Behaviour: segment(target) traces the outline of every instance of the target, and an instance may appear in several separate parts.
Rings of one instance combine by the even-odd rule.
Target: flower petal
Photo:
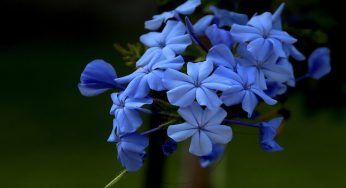
[[[231,127],[223,125],[216,124],[213,125],[205,126],[203,132],[208,135],[209,139],[213,142],[211,143],[223,144],[227,144],[232,138],[232,131]]]
[[[212,150],[212,143],[208,136],[203,132],[205,131],[200,131],[196,133],[192,136],[190,147],[189,149],[190,153],[191,153],[197,156],[201,156],[209,154]]]
[[[167,130],[167,135],[172,139],[177,142],[179,142],[184,140],[190,137],[198,131],[196,127],[188,123],[181,123],[183,124],[170,125]]]

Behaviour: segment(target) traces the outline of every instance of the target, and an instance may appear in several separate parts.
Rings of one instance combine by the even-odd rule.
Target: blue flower
[[[330,51],[329,49],[325,47],[320,47],[322,48],[318,48],[313,51],[308,60],[308,68],[309,70],[307,75],[315,79],[319,79],[327,74],[331,71],[330,60]]]
[[[220,9],[214,6],[210,6],[210,8],[209,9],[214,13],[217,25],[220,27],[222,27],[226,26],[230,27],[234,24],[238,24],[242,25],[246,24],[248,20],[248,16],[244,14],[241,14],[223,9]]]
[[[185,25],[181,22],[175,21],[168,21],[165,27],[162,32],[152,32],[145,34],[140,37],[140,41],[147,46],[155,49],[156,50],[162,50],[162,52],[165,56],[169,57],[173,57],[178,54],[178,55],[184,52],[187,47],[191,44],[191,40],[189,34],[186,34],[186,29]]]
[[[142,123],[142,120],[138,111],[143,111],[142,106],[146,104],[152,104],[153,100],[152,99],[147,97],[145,98],[134,98],[126,96],[124,93],[113,93],[111,96],[113,103],[112,107],[111,108],[110,113],[115,116],[114,123],[114,124],[119,125],[117,128],[118,131],[126,133],[131,133],[137,130]]]
[[[120,162],[124,168],[126,168],[127,171],[132,172],[137,171],[142,167],[143,163],[143,159],[145,155],[145,148],[148,146],[149,142],[148,138],[144,136],[137,133],[123,134],[119,134],[116,130],[116,125],[115,125],[109,138],[108,137],[108,142],[115,143],[117,148],[118,155],[117,157]]]
[[[223,44],[219,44],[214,46],[209,50],[207,57],[206,56],[207,61],[213,62],[215,65],[219,66],[223,66],[231,69],[234,70],[236,69],[236,63],[233,55],[229,47]]]
[[[195,101],[192,105],[186,108],[181,108],[177,111],[186,122],[181,124],[171,125],[168,127],[167,132],[168,136],[177,142],[179,142],[191,137],[191,142],[189,150],[192,154],[199,156],[204,156],[209,154],[212,152],[213,144],[226,144],[231,140],[232,136],[232,131],[229,126],[221,125],[222,122],[227,115],[227,113],[221,108],[217,108],[212,110],[208,109],[203,110]]]
[[[187,75],[175,70],[169,69],[165,72],[163,79],[163,83],[165,87],[169,90],[167,93],[168,101],[172,104],[181,107],[186,107],[192,104],[196,99],[199,104],[207,106],[209,108],[215,108],[220,106],[222,103],[215,91],[223,91],[229,87],[222,78],[214,75],[210,75],[213,70],[213,64],[208,61],[204,62],[196,63],[189,62],[187,65]]]
[[[271,152],[280,151],[284,149],[274,140],[277,134],[277,130],[280,126],[283,119],[282,117],[278,118],[275,118],[267,122],[262,122],[260,126],[260,145],[262,149],[268,152]]]
[[[193,13],[197,7],[201,4],[200,0],[187,0],[186,2],[179,6],[174,10],[166,12],[164,12],[158,15],[153,16],[153,18],[152,19],[145,22],[145,28],[151,30],[156,30],[160,28],[162,24],[168,20],[169,19],[174,17],[178,17],[179,20],[179,14],[188,15]]]
[[[233,43],[232,38],[230,32],[223,29],[218,28],[216,24],[212,24],[214,25],[208,27],[205,32],[208,38],[213,46],[219,44],[224,44],[229,47],[231,47]]]
[[[78,87],[82,95],[87,96],[94,96],[102,93],[112,88],[115,88],[120,87],[114,80],[117,76],[113,66],[103,60],[94,60],[87,65],[82,73],[80,78],[80,82],[78,85]]]
[[[247,46],[248,51],[249,51],[258,59],[263,59],[270,53],[274,52],[277,56],[282,57],[286,57],[286,55],[283,48],[283,44],[292,44],[298,41],[287,33],[283,31],[273,28],[272,17],[271,13],[266,12],[260,15],[252,17],[246,25],[242,25],[234,24],[231,29],[231,33],[234,40],[241,43],[250,42]]]
[[[199,157],[201,166],[204,168],[209,166],[213,164],[215,162],[223,155],[225,148],[225,146],[221,144],[214,144],[213,147],[212,152],[207,155]]]
[[[255,76],[256,74],[256,82],[260,87],[261,89],[265,89],[267,88],[266,83],[266,79],[273,81],[282,83],[288,81],[291,77],[293,74],[291,67],[291,64],[285,59],[287,58],[280,58],[280,59],[275,55],[277,54],[271,53],[267,54],[267,56],[262,59],[258,59],[256,58],[247,50],[245,45],[240,45],[238,48],[238,52],[240,55],[240,57],[236,58],[237,64],[238,62],[241,66],[248,67],[254,67],[256,71]]]
[[[168,139],[162,146],[162,150],[164,154],[165,155],[167,156],[173,153],[177,148],[177,144],[174,140],[170,139]]]
[[[150,89],[158,91],[161,91],[165,89],[162,82],[162,78],[166,69],[173,69],[178,70],[182,67],[184,63],[184,59],[180,56],[173,58],[168,59],[163,55],[157,51],[156,51],[153,56],[148,63],[141,67],[139,67],[136,71],[129,75],[120,78],[114,79],[118,83],[129,83],[124,92],[126,95],[131,96],[135,98],[141,98],[146,97],[149,93]]]
[[[256,68],[247,68],[239,66],[237,69],[237,73],[229,69],[223,67],[219,67],[214,74],[221,76],[219,77],[224,77],[224,79],[229,79],[230,81],[231,88],[227,90],[222,93],[221,97],[220,97],[224,104],[228,106],[239,104],[241,103],[243,110],[247,112],[250,118],[258,102],[256,95],[264,100],[267,104],[272,105],[276,104],[277,101],[271,98],[263,92],[263,90],[257,85],[256,80]]]

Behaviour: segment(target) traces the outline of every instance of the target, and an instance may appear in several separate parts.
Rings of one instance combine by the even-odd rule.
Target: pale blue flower
[[[260,145],[262,149],[268,152],[271,152],[280,151],[284,149],[275,141],[275,138],[277,134],[277,130],[280,126],[283,120],[283,118],[281,117],[279,118],[275,118],[267,122],[262,122],[260,125]]]
[[[130,172],[138,171],[143,165],[143,159],[146,153],[144,149],[148,146],[149,142],[148,138],[144,136],[137,133],[123,134],[116,131],[116,126],[118,125],[114,125],[112,132],[109,138],[108,137],[108,142],[115,143],[116,143],[117,151],[118,155],[117,157],[120,162],[125,169]]]
[[[179,19],[179,14],[186,15],[192,14],[195,10],[201,3],[201,1],[199,0],[187,0],[186,2],[179,6],[175,9],[171,11],[164,12],[158,15],[153,16],[153,18],[152,19],[145,22],[145,28],[151,30],[155,30],[159,29],[164,22],[165,22],[169,19],[176,17]]]
[[[236,62],[242,66],[247,67],[251,67],[255,68],[255,72],[256,82],[262,90],[267,88],[266,83],[266,79],[273,81],[282,83],[290,80],[293,74],[293,70],[291,69],[291,65],[288,60],[283,58],[279,58],[273,53],[266,54],[268,55],[262,59],[257,59],[247,50],[245,45],[240,45],[238,48],[238,52],[240,56],[236,58]]]
[[[94,60],[87,65],[82,73],[80,78],[80,82],[78,85],[78,87],[82,95],[87,96],[94,96],[102,93],[112,88],[114,88],[121,87],[114,80],[117,76],[113,66],[103,60]]]
[[[184,63],[184,59],[180,56],[173,58],[168,59],[163,55],[160,52],[156,51],[152,58],[151,57],[150,62],[142,67],[139,67],[136,71],[129,75],[120,78],[114,79],[118,83],[129,83],[124,92],[126,95],[131,96],[135,98],[141,98],[146,97],[149,93],[151,89],[157,91],[161,91],[165,89],[162,82],[162,78],[165,70],[169,68],[169,69],[180,70]]]
[[[309,71],[308,72],[308,76],[315,79],[319,79],[327,74],[331,71],[330,58],[330,52],[329,48],[323,47],[315,49],[309,57],[308,62],[308,67]]]
[[[191,40],[189,34],[186,33],[186,29],[185,25],[181,22],[175,21],[168,21],[165,27],[162,32],[152,32],[145,34],[140,37],[140,41],[145,45],[148,47],[153,48],[156,50],[162,50],[162,53],[167,57],[173,57],[180,54],[184,52],[187,47],[191,44]]]
[[[247,68],[239,66],[237,68],[237,73],[231,70],[224,67],[219,67],[214,73],[219,76],[224,77],[224,79],[229,79],[231,84],[231,88],[223,92],[220,98],[225,105],[229,106],[238,104],[242,104],[242,109],[247,112],[250,118],[258,102],[258,97],[262,98],[267,104],[272,105],[276,104],[277,101],[271,98],[263,92],[263,90],[257,85],[256,80],[256,68]]]
[[[252,17],[246,25],[234,24],[231,29],[231,33],[234,40],[237,42],[243,43],[248,42],[247,49],[253,55],[258,59],[263,59],[270,53],[274,52],[277,56],[282,57],[287,57],[285,51],[284,53],[283,44],[294,44],[297,40],[284,31],[273,28],[272,18],[272,14],[268,12],[263,13],[263,14]]]
[[[212,110],[208,109],[202,109],[200,105],[195,102],[192,105],[186,108],[181,108],[177,111],[180,115],[186,122],[181,124],[171,125],[168,127],[167,132],[168,136],[177,142],[183,141],[191,137],[191,142],[189,150],[192,154],[199,156],[204,156],[209,154],[212,152],[213,144],[227,144],[232,138],[232,130],[229,126],[221,125],[222,122],[227,115],[226,111],[221,108],[217,108]]]
[[[148,97],[142,98],[134,98],[126,96],[124,93],[113,93],[111,96],[113,103],[112,107],[111,108],[110,113],[115,116],[114,123],[118,125],[117,129],[121,132],[127,133],[131,133],[135,131],[139,128],[142,123],[142,120],[140,116],[139,111],[143,111],[142,106],[148,104],[152,104],[153,100],[152,99]]]
[[[199,104],[206,106],[209,108],[214,108],[219,107],[222,103],[217,94],[216,91],[222,91],[226,90],[230,86],[225,83],[223,79],[211,73],[213,72],[213,64],[208,61],[197,63],[188,62],[187,66],[187,75],[178,71],[170,69],[167,70],[163,78],[163,83],[165,88],[169,90],[167,93],[168,101],[172,104],[181,107],[186,107],[192,104],[196,99]]]

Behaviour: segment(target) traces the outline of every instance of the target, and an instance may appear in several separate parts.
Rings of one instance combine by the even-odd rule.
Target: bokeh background
[[[57,188],[64,187],[102,187],[107,183],[122,169],[116,159],[115,146],[106,142],[112,126],[112,118],[108,113],[111,103],[108,93],[94,98],[85,98],[80,95],[77,88],[80,74],[87,63],[96,58],[102,58],[113,64],[120,76],[128,73],[131,69],[125,66],[120,56],[113,47],[114,43],[124,44],[138,42],[138,37],[145,32],[143,22],[159,11],[168,10],[184,1],[165,2],[152,0],[99,0],[95,1],[73,0],[0,0],[0,76],[1,80],[0,99],[0,187],[8,188],[41,187]],[[342,12],[342,5],[340,1],[326,0],[289,0],[284,14],[288,30],[300,39],[298,46],[308,55],[315,47],[328,46],[332,51],[332,73],[319,81],[308,80],[291,90],[285,106],[291,110],[291,117],[279,139],[280,144],[286,148],[283,152],[271,154],[261,151],[258,145],[256,131],[245,128],[234,127],[235,136],[227,148],[226,155],[215,165],[207,170],[210,175],[211,186],[216,188],[289,187],[339,188],[346,187],[346,119],[345,98],[346,88],[344,72],[344,32],[341,28]],[[118,187],[140,188],[145,187],[191,187],[190,175],[181,167],[186,166],[187,150],[185,145],[181,143],[177,152],[169,157],[163,157],[164,165],[160,177],[149,173],[147,163],[139,173],[128,174],[119,182]],[[280,1],[260,0],[236,0],[239,4],[239,10],[250,15],[257,11],[273,11]],[[220,7],[233,9],[235,1],[223,0],[219,2]],[[302,74],[306,69],[306,62],[295,64],[298,68],[297,75]],[[148,178],[157,183],[148,185]],[[159,3],[166,3],[159,7]]]

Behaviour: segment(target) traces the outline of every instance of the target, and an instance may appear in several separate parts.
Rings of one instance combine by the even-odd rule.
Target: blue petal
[[[229,90],[224,91],[220,98],[223,102],[225,105],[230,106],[234,105],[239,104],[242,102],[245,95],[245,92],[243,88],[244,87],[238,86],[231,88],[234,89],[233,91]]]
[[[172,38],[173,38],[186,34],[186,29],[185,25],[181,22],[175,21],[169,20],[171,21],[168,21],[165,27],[162,32],[162,35],[165,37],[166,41]]]
[[[144,74],[144,76],[140,76],[134,79],[130,82],[125,90],[124,89],[124,94],[128,95],[126,96],[131,96],[135,98],[141,98],[146,97],[149,93],[150,89],[148,83],[147,78]]]
[[[160,28],[163,23],[164,22],[171,18],[173,18],[175,14],[173,11],[168,11],[170,12],[164,12],[158,15],[153,16],[153,18],[152,19],[145,22],[145,28],[151,30],[156,30]]]
[[[155,70],[150,73],[146,75],[148,84],[150,89],[157,91],[161,91],[165,89],[165,88],[162,82],[162,79],[164,72],[160,70]]]
[[[252,41],[248,44],[247,49],[255,58],[256,59],[261,61],[265,60],[265,59],[272,51],[272,45],[270,41],[266,39],[262,38],[258,38]]]
[[[280,126],[283,119],[282,117],[278,118],[275,118],[269,121],[270,122],[265,122],[261,123],[260,132],[260,144],[263,150],[267,151],[268,152],[272,152],[284,150],[283,149],[280,145],[277,144],[275,140],[274,140],[277,133],[277,130]]]
[[[136,67],[142,67],[149,64],[152,59],[158,54],[156,53],[161,53],[160,48],[156,47],[152,47],[147,50],[146,51],[136,63]]]
[[[152,104],[153,100],[152,98],[147,97],[145,98],[127,98],[125,102],[125,107],[129,109],[138,109],[142,107],[144,105],[148,104]]]
[[[195,126],[196,127],[197,127],[202,124],[203,124],[203,110],[199,104],[195,102],[189,106],[185,108],[179,108],[178,112],[181,117],[187,122],[190,124]]]
[[[289,55],[291,55],[294,59],[298,61],[302,61],[306,59],[306,58],[295,46],[287,44],[290,46],[289,49]]]
[[[250,25],[260,30],[260,32],[264,35],[269,34],[269,33],[272,29],[272,14],[268,12],[265,12],[265,13],[253,17],[249,20],[248,25]]]
[[[149,47],[160,47],[162,45],[163,37],[161,33],[155,32],[149,32],[151,33],[144,34],[140,36],[140,41],[145,45]]]
[[[113,67],[108,63],[102,60],[94,60],[87,65],[81,75],[80,79],[80,83],[78,87],[82,95],[87,96],[94,96],[104,92],[109,89],[117,87],[117,85],[115,81],[114,80],[117,76],[115,71]]]
[[[118,111],[117,115],[114,120],[118,125],[118,130],[119,130],[123,133],[131,133],[135,131],[139,128],[142,123],[142,120],[139,114],[136,110],[124,108],[123,109]]]
[[[207,28],[212,22],[214,18],[215,17],[211,15],[207,15],[205,16],[200,19],[193,25],[193,29],[196,35],[199,36],[204,36],[205,34],[205,32]]]
[[[192,104],[196,97],[196,88],[192,85],[185,84],[168,91],[167,94],[168,101],[172,104],[181,107],[186,107]]]
[[[257,98],[256,97],[252,92],[248,91],[246,91],[242,102],[242,106],[243,110],[247,112],[248,113],[248,117],[250,118],[258,102]]]
[[[231,51],[227,46],[223,44],[219,44],[212,47],[209,51],[206,59],[216,65],[223,66],[232,69],[233,71],[236,65],[233,55]]]
[[[205,131],[203,131],[209,138],[212,142],[212,143],[223,144],[227,144],[232,138],[232,131],[231,127],[223,125],[210,125],[204,127]]]
[[[223,121],[227,115],[227,113],[224,109],[220,107],[221,108],[211,109],[205,109],[204,112],[203,117],[202,124],[206,126],[215,125],[220,125]]]
[[[166,47],[171,49],[171,50],[175,52],[175,54],[182,54],[186,49],[192,42],[190,37],[187,33],[186,35],[176,36],[178,37],[170,38],[171,39],[167,40],[167,44]]]
[[[319,79],[327,74],[331,71],[330,60],[330,51],[328,48],[324,47],[320,48],[317,48],[317,49],[313,51],[308,60],[308,66],[309,70],[308,75],[313,78],[315,79]]]
[[[192,77],[193,80],[199,83],[200,82],[207,78],[213,70],[213,63],[208,61],[204,61],[206,62],[201,62],[197,63],[189,62],[187,65],[187,72],[190,77]]]
[[[162,60],[158,62],[154,65],[153,65],[152,69],[162,69],[160,70],[168,69],[168,68],[176,70],[180,70],[184,64],[185,63],[183,58],[182,56],[178,56],[174,58],[170,58],[163,60]]]
[[[199,104],[205,106],[210,109],[213,109],[219,107],[222,103],[222,102],[219,98],[217,94],[213,91],[202,86],[196,89],[196,99]]]
[[[271,30],[268,37],[277,39],[284,43],[292,44],[296,42],[298,40],[294,38],[287,33],[288,32],[277,30]]]
[[[198,131],[197,127],[192,125],[188,123],[181,123],[183,124],[170,125],[167,130],[167,135],[172,139],[177,142],[183,141],[184,140],[190,137]]]
[[[190,153],[191,153],[197,156],[201,156],[209,154],[212,150],[212,143],[208,136],[203,132],[205,131],[198,131],[200,132],[196,132],[192,137],[190,147],[189,149]]]
[[[277,102],[277,101],[271,98],[262,91],[263,90],[255,86],[254,85],[251,89],[252,93],[253,92],[265,101],[267,104],[272,105],[276,104]]]
[[[186,2],[179,6],[175,9],[178,13],[186,15],[192,14],[195,10],[201,3],[201,1],[199,0],[187,0]]]
[[[193,82],[192,78],[187,75],[175,70],[171,69],[167,69],[164,74],[163,79],[163,83],[166,89],[170,90],[180,86],[182,85],[189,84],[193,84]]]
[[[120,161],[122,165],[127,171],[132,172],[138,171],[142,166],[143,164],[143,155],[145,154],[140,154],[124,150],[124,149],[118,146],[118,160]]]
[[[248,19],[247,15],[234,12],[223,9],[220,9],[214,6],[210,6],[209,10],[210,9],[213,12],[215,16],[218,21],[218,26],[221,27],[227,26],[230,27],[234,24],[237,24],[244,25],[247,23]]]
[[[213,25],[208,27],[205,32],[210,41],[213,46],[219,44],[224,44],[229,47],[231,47],[232,43],[233,43],[232,38],[232,37],[229,31],[222,29],[218,28],[215,24]]]
[[[258,38],[262,38],[263,37],[259,30],[253,27],[249,26],[234,24],[231,29],[231,34],[233,38],[234,41],[238,42],[242,42],[242,43],[250,41]]]
[[[282,45],[283,45],[278,39],[272,38],[270,38],[266,39],[272,43],[273,50],[277,56],[286,58],[287,57],[286,53],[285,53]]]
[[[282,28],[281,17],[283,10],[285,6],[285,3],[281,3],[279,7],[277,9],[273,14],[272,17],[273,25],[273,29],[276,29],[281,30]]]

